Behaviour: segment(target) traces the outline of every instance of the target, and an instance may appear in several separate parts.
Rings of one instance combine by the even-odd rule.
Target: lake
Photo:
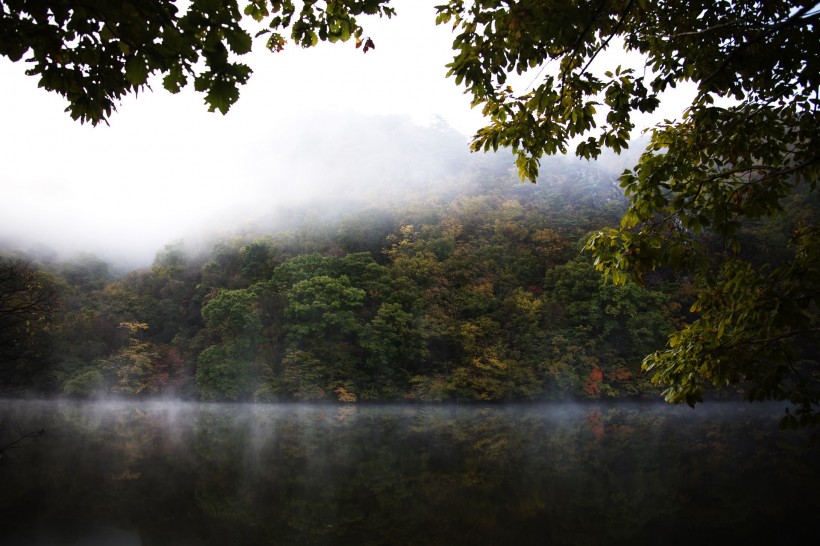
[[[579,545],[690,544],[806,543],[820,537],[820,450],[808,445],[806,431],[777,431],[781,407],[720,402],[691,408],[644,403],[512,405],[228,405],[170,402],[0,401],[0,447],[26,433],[44,429],[45,433],[6,450],[0,462],[0,545],[70,545],[441,544]]]

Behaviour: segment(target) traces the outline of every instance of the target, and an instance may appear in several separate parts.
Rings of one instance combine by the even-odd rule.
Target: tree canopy
[[[0,257],[0,359],[15,359],[43,351],[43,347],[38,346],[37,339],[47,327],[53,315],[60,307],[58,288],[53,278],[37,270],[20,259]]]
[[[247,82],[253,71],[235,58],[252,50],[253,38],[241,23],[251,21],[257,23],[256,37],[267,36],[265,46],[272,51],[280,51],[289,39],[302,47],[312,47],[320,41],[348,41],[353,37],[365,52],[374,45],[364,36],[355,16],[366,14],[392,15],[395,11],[383,0],[339,0],[295,2],[291,0],[250,0],[241,11],[237,0],[194,0],[182,11],[174,0],[129,0],[113,3],[106,0],[3,0],[0,4],[0,53],[14,61],[24,60],[32,65],[26,73],[40,77],[39,87],[62,94],[68,101],[67,110],[74,119],[95,124],[105,121],[116,108],[116,103],[126,95],[143,90],[152,74],[162,75],[163,87],[173,93],[179,92],[192,78],[195,90],[204,93],[210,111],[218,110],[224,114],[239,97],[239,86]]]
[[[694,0],[689,2],[630,0],[445,0],[436,8],[438,24],[452,24],[454,56],[448,74],[472,96],[473,105],[483,109],[488,124],[473,136],[473,150],[512,149],[522,178],[536,181],[541,157],[573,150],[579,157],[596,158],[604,148],[622,151],[634,135],[636,113],[655,113],[666,90],[688,81],[698,89],[681,119],[661,121],[650,130],[650,143],[637,164],[619,178],[630,202],[619,226],[594,233],[586,243],[597,268],[621,283],[630,275],[642,282],[654,270],[670,268],[680,271],[699,291],[690,321],[671,337],[668,349],[648,357],[644,364],[658,382],[668,385],[667,399],[695,404],[703,383],[748,383],[750,399],[787,399],[796,404],[804,422],[816,419],[818,392],[817,370],[804,364],[817,358],[820,243],[815,213],[792,219],[793,236],[778,263],[766,263],[742,236],[752,223],[776,216],[788,199],[801,198],[815,204],[820,151],[818,144],[820,93],[820,8],[815,0]],[[95,123],[106,120],[121,97],[144,88],[151,74],[163,75],[163,86],[175,93],[191,79],[213,110],[227,111],[252,72],[235,57],[251,50],[254,31],[272,52],[292,44],[307,48],[321,41],[354,41],[366,51],[373,46],[356,17],[364,15],[394,16],[388,0],[249,0],[241,11],[237,0],[193,0],[184,12],[169,0],[112,3],[99,0],[1,0],[0,5],[0,55],[32,63],[28,73],[40,77],[40,87],[65,95],[72,118]],[[600,66],[604,50],[621,48],[642,55],[644,67]],[[513,88],[511,76],[526,74],[533,82],[521,90]]]

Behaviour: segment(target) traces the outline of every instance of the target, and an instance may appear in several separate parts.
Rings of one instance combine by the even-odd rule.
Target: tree
[[[354,311],[362,306],[365,295],[365,291],[352,285],[348,277],[344,275],[334,278],[323,274],[296,283],[287,293],[288,302],[284,312],[287,320],[286,329],[289,338],[296,343],[305,338],[317,338],[326,340],[357,333],[361,329],[361,325]]]
[[[254,358],[256,346],[261,334],[261,322],[258,310],[258,303],[259,297],[253,289],[238,289],[234,290],[222,290],[202,307],[202,314],[210,331],[218,338],[222,345],[230,346],[237,354],[247,358]]]
[[[271,287],[275,290],[284,293],[299,282],[323,275],[334,276],[339,272],[339,259],[332,257],[325,257],[315,253],[310,254],[301,254],[285,261],[275,269],[270,280]]]
[[[452,24],[455,35],[449,75],[472,96],[473,106],[481,108],[489,123],[473,136],[472,150],[513,149],[521,177],[535,182],[542,156],[566,152],[572,143],[577,156],[596,159],[605,147],[618,152],[627,147],[635,127],[635,113],[656,113],[666,91],[688,81],[697,89],[681,120],[659,122],[650,132],[650,143],[637,164],[619,178],[630,202],[619,227],[597,232],[586,242],[598,268],[619,284],[631,275],[639,281],[655,269],[681,269],[700,292],[691,323],[670,338],[670,349],[648,357],[644,365],[666,389],[667,400],[695,404],[704,383],[750,383],[749,398],[787,399],[798,405],[803,421],[817,420],[818,392],[811,377],[817,362],[820,296],[816,279],[820,239],[815,212],[794,229],[788,260],[763,266],[746,256],[738,231],[747,221],[777,215],[786,199],[798,191],[816,192],[820,153],[817,139],[820,128],[820,12],[816,0],[693,0],[689,2],[633,0],[450,0],[437,7],[439,24]],[[168,0],[134,3],[5,0],[0,3],[0,55],[33,61],[29,73],[41,76],[41,87],[66,95],[73,118],[96,123],[107,118],[119,97],[142,88],[150,74],[162,73],[164,87],[175,92],[193,76],[195,89],[205,92],[210,108],[225,112],[238,96],[237,86],[247,80],[251,69],[229,57],[249,51],[253,39],[239,24],[242,17],[236,1],[194,0],[184,15]],[[298,13],[292,0],[252,0],[243,13],[263,26],[269,50],[284,48],[287,32],[294,43],[308,48],[321,40],[345,41],[352,37],[366,50],[372,46],[355,17],[364,14],[394,15],[388,0],[306,0]],[[645,66],[600,66],[605,51],[620,46],[641,56]],[[531,83],[514,88],[514,73]]]
[[[250,363],[246,360],[238,358],[231,349],[216,345],[211,345],[201,352],[198,358],[198,364],[196,374],[196,383],[201,399],[207,401],[236,401],[244,399],[250,395],[254,386],[254,371]]]
[[[136,322],[121,322],[120,327],[128,336],[125,346],[110,357],[101,361],[100,366],[104,369],[111,369],[118,378],[117,386],[113,387],[113,392],[132,394],[139,394],[149,388],[148,379],[153,374],[154,362],[159,356],[152,344],[141,340],[141,334],[148,329],[148,324]]]
[[[215,343],[208,346],[199,354],[196,375],[197,388],[203,400],[229,400],[234,401],[247,397],[253,391],[254,383],[259,371],[256,361],[262,326],[258,308],[259,296],[252,287],[247,289],[221,290],[202,307],[202,314],[211,337]]]
[[[383,303],[379,308],[373,320],[365,326],[360,344],[368,351],[367,362],[377,379],[391,380],[398,369],[413,368],[424,355],[425,351],[423,341],[416,323],[417,319],[410,313],[403,310],[401,305],[396,303]]]
[[[650,131],[650,143],[637,165],[619,178],[630,202],[618,228],[597,231],[586,243],[597,267],[620,284],[630,275],[640,281],[651,271],[667,266],[684,271],[700,290],[694,321],[670,337],[670,347],[645,359],[644,367],[664,386],[667,400],[692,404],[700,400],[702,384],[748,384],[749,399],[786,399],[797,405],[802,422],[818,421],[817,367],[820,293],[816,278],[820,240],[814,213],[804,225],[796,226],[789,262],[760,267],[745,254],[737,231],[749,220],[778,214],[782,201],[798,191],[816,191],[820,153],[817,137],[820,126],[820,51],[818,47],[820,12],[815,0],[648,2],[644,0],[595,0],[568,2],[524,0],[517,2],[452,0],[439,8],[439,22],[451,22],[457,34],[449,73],[472,94],[474,106],[481,106],[490,123],[473,137],[473,150],[512,147],[521,176],[535,181],[541,156],[565,152],[573,139],[580,139],[574,152],[581,157],[596,158],[604,147],[619,151],[628,146],[636,112],[652,113],[660,106],[663,92],[685,81],[697,85],[695,96],[680,121],[662,121]],[[617,42],[646,59],[643,69],[617,66],[599,72],[594,61]],[[508,82],[511,72],[523,73],[531,69],[540,70],[528,88],[516,91]],[[553,61],[556,72],[540,75]]]
[[[76,372],[64,385],[63,390],[65,395],[84,398],[104,395],[107,391],[107,387],[105,379],[101,372],[97,369],[92,367],[86,367]]]
[[[204,93],[210,111],[218,110],[224,114],[239,97],[239,85],[246,83],[252,71],[250,67],[232,59],[251,50],[253,38],[239,23],[252,18],[258,25],[256,36],[267,36],[266,47],[272,51],[280,51],[287,41],[283,33],[301,47],[312,47],[320,41],[347,41],[352,37],[365,52],[374,46],[354,17],[363,14],[393,15],[394,11],[384,0],[309,0],[299,6],[292,0],[250,0],[241,12],[237,0],[193,0],[183,12],[173,0],[129,0],[122,2],[98,0],[4,0],[0,4],[0,53],[14,61],[24,60],[32,64],[26,73],[40,77],[39,86],[58,93],[68,100],[67,110],[74,119],[95,124],[107,119],[123,96],[143,90],[152,74],[163,75],[162,84],[171,93],[179,92],[192,77],[195,90]]]
[[[13,258],[0,258],[0,361],[12,361],[41,352],[44,347],[42,343],[37,343],[38,338],[47,331],[49,324],[61,305],[56,282],[50,275],[38,270],[21,260]],[[0,374],[1,380],[4,374]]]
[[[278,381],[279,389],[285,394],[297,400],[314,400],[324,398],[327,394],[326,387],[332,373],[329,366],[313,356],[310,352],[297,349],[289,349],[285,354],[282,361],[283,371]]]

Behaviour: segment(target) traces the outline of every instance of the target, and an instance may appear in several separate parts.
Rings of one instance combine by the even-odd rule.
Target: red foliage
[[[596,441],[598,441],[602,439],[605,433],[605,426],[601,419],[600,411],[596,409],[587,412],[587,419],[590,425],[591,431]]]
[[[613,382],[618,381],[623,381],[628,380],[632,378],[632,373],[628,370],[621,366],[617,366],[614,370],[607,372],[606,376],[608,380]]]
[[[603,381],[603,374],[601,370],[595,365],[593,369],[589,374],[589,380],[593,382],[600,383]]]
[[[583,390],[588,396],[596,398],[600,396],[601,392],[601,384],[603,381],[603,373],[596,364],[588,376],[588,381]]]
[[[146,382],[148,392],[157,393],[174,390],[189,377],[189,371],[179,349],[163,345],[159,347],[158,356],[152,363],[152,372]]]

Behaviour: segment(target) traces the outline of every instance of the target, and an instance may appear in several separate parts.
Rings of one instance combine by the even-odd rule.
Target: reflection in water
[[[775,534],[781,539],[807,539],[816,535],[820,476],[816,448],[807,447],[804,434],[778,432],[771,408],[724,403],[696,409],[660,405],[412,406],[215,405],[186,403],[96,403],[0,401],[0,417],[6,437],[14,430],[46,428],[47,434],[0,462],[0,544],[212,545],[233,544],[647,544],[740,543]]]

